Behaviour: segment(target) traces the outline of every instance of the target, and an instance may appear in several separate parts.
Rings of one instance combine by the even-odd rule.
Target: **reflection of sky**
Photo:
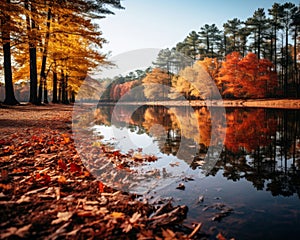
[[[161,170],[165,167],[166,172],[172,174],[172,178],[180,176],[188,172],[192,174],[196,172],[191,171],[188,164],[184,161],[179,159],[175,156],[161,153],[159,148],[158,143],[154,138],[150,136],[145,133],[142,134],[138,134],[137,131],[132,131],[126,127],[121,129],[114,126],[108,126],[98,125],[94,126],[95,132],[103,136],[102,141],[114,145],[114,147],[124,153],[127,153],[133,149],[136,153],[138,149],[142,149],[142,154],[158,156],[158,160],[150,163],[142,167],[138,170],[147,171],[156,168]],[[165,178],[166,182],[169,179]]]
[[[160,152],[156,141],[155,143],[152,138],[148,135],[146,133],[140,134],[136,134],[138,133],[134,132],[127,128],[122,128],[122,129],[114,127],[110,127],[101,125],[97,125],[96,127],[95,125],[96,132],[99,132],[104,137],[103,140],[105,142],[113,143],[116,148],[116,149],[120,149],[122,152],[126,153],[131,150],[138,150],[138,148],[142,148],[143,149],[143,153],[148,154],[156,155]]]

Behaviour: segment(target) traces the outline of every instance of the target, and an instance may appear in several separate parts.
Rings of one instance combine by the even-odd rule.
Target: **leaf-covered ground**
[[[171,201],[161,199],[154,202],[139,196],[132,195],[116,191],[105,186],[94,178],[84,167],[74,146],[71,125],[72,106],[55,105],[41,106],[24,105],[12,107],[0,106],[0,217],[0,239],[204,239],[213,237],[201,232],[201,224],[196,222],[194,226],[186,226],[181,223],[186,216],[187,206],[172,206]],[[222,235],[218,235],[217,239],[224,239]]]

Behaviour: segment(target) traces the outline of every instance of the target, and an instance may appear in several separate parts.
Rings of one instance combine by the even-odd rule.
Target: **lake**
[[[187,205],[189,209],[186,224],[202,222],[204,231],[212,233],[220,230],[227,238],[234,237],[238,239],[269,239],[298,238],[300,229],[300,110],[283,110],[256,108],[226,108],[226,113],[213,119],[209,109],[205,107],[121,106],[117,109],[112,106],[99,106],[95,112],[96,119],[93,128],[94,135],[100,136],[102,143],[110,145],[122,154],[130,153],[138,160],[146,159],[144,165],[129,164],[125,165],[138,174],[153,172],[151,180],[140,179],[141,184],[135,184],[134,190],[143,192],[150,202],[160,197],[171,197],[174,205]],[[155,156],[148,161],[146,156]]]

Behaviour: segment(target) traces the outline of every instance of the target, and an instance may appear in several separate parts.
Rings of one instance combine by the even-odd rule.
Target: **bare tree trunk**
[[[16,105],[20,103],[16,100],[14,93],[14,89],[12,79],[11,58],[10,36],[10,28],[9,26],[11,19],[9,15],[3,15],[1,19],[1,29],[2,37],[3,49],[4,69],[5,90],[5,98],[4,103],[10,105]],[[6,0],[7,3],[10,4],[10,0]]]
[[[31,20],[29,16],[27,13],[26,18],[27,32],[29,44],[30,67],[30,93],[29,102],[35,104],[37,103],[37,66],[36,47],[36,33],[34,32],[36,27],[35,21],[32,18]],[[25,5],[25,9],[29,11],[29,0],[25,0],[24,5]],[[34,7],[33,8],[32,4],[30,10],[33,14],[35,11]]]
[[[53,72],[53,92],[52,103],[58,103],[57,94],[57,84],[58,82],[57,77],[56,66]]]

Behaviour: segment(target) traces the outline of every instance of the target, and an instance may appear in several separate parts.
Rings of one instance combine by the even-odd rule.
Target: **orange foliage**
[[[147,76],[143,79],[144,89],[144,93],[146,97],[150,100],[159,100],[164,99],[167,95],[168,90],[167,86],[169,86],[171,81],[171,77],[167,72],[163,70],[158,68],[154,68],[151,72],[147,73]]]
[[[224,61],[220,70],[219,76],[217,80],[223,95],[228,96],[240,98],[261,98],[266,97],[268,93],[273,92],[277,84],[277,77],[276,73],[273,68],[273,64],[269,60],[263,59],[258,59],[254,53],[249,53],[243,59],[238,52],[234,52],[226,56],[226,61]]]
[[[129,92],[132,87],[137,83],[137,79],[136,81],[124,82],[126,83],[118,84],[114,85],[111,90],[110,95],[110,99],[117,101],[124,95],[128,92]]]
[[[265,146],[271,143],[271,139],[269,136],[275,133],[276,129],[276,119],[267,117],[264,109],[258,109],[246,111],[241,111],[240,109],[236,109],[226,114],[227,124],[225,144],[226,148],[231,151],[235,153],[239,151],[242,148],[250,152],[250,151],[257,150],[259,146]]]
[[[197,62],[203,67],[213,80],[215,80],[217,78],[219,71],[221,67],[221,65],[220,60],[219,62],[217,58],[204,58],[204,60],[200,61]]]

